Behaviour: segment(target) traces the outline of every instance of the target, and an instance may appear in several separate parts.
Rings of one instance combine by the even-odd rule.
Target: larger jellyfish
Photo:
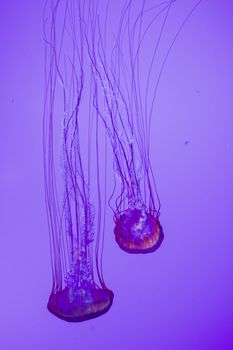
[[[87,320],[98,316],[108,311],[112,304],[113,298],[113,292],[107,288],[103,278],[100,250],[101,234],[103,227],[101,220],[101,203],[99,199],[98,213],[96,226],[94,219],[95,212],[90,193],[92,175],[90,161],[91,154],[90,139],[91,128],[93,128],[91,114],[87,111],[89,91],[89,86],[86,82],[84,73],[85,65],[83,46],[83,32],[81,19],[82,7],[77,1],[47,1],[45,8],[44,21],[46,50],[45,89],[45,101],[43,131],[45,193],[49,227],[53,283],[52,290],[48,303],[48,310],[61,319],[72,322]],[[58,145],[60,145],[60,165],[58,164],[56,156]],[[99,165],[96,161],[97,186],[99,187]],[[86,152],[86,157],[83,156],[83,148]],[[95,242],[95,252],[92,251]],[[98,146],[96,152],[98,158]]]
[[[151,1],[117,1],[115,7],[109,2],[94,1],[90,1],[84,21],[86,25],[85,36],[96,89],[103,92],[95,95],[93,104],[109,136],[113,152],[113,167],[115,179],[114,189],[110,199],[110,204],[113,210],[115,226],[114,231],[116,241],[122,250],[131,253],[146,253],[155,251],[161,245],[164,235],[159,219],[160,213],[160,203],[150,159],[151,122],[154,112],[154,107],[158,85],[166,57],[156,66],[157,53],[166,24],[169,12],[174,1],[170,0],[151,4]],[[118,9],[121,5],[120,15]],[[111,29],[115,26],[116,30]]]

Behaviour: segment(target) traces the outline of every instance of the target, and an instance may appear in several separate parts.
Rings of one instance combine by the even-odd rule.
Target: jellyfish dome
[[[155,251],[160,245],[163,239],[163,232],[157,216],[154,216],[144,209],[132,208],[134,209],[128,209],[122,213],[116,221],[115,226],[114,232],[116,241],[120,247],[122,249],[130,253],[146,253]]]
[[[50,294],[49,302],[47,306],[49,311],[59,318],[69,322],[79,322],[97,317],[107,312],[110,308],[112,304],[113,300],[113,292],[107,289],[93,288],[89,290],[83,289],[79,289],[75,290],[71,288],[67,288],[59,292]]]

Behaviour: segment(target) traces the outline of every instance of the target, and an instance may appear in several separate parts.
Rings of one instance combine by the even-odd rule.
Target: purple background
[[[0,150],[0,216],[1,220],[0,251],[1,276],[0,349],[9,350],[50,349],[105,349],[208,350],[233,350],[233,219],[233,97],[233,6],[230,0],[215,0],[203,1],[183,30],[170,55],[160,84],[156,109],[156,121],[153,125],[152,146],[152,162],[162,203],[161,222],[164,229],[165,239],[160,249],[153,254],[142,256],[131,256],[119,250],[113,239],[111,214],[108,216],[104,264],[105,277],[107,284],[115,293],[114,303],[110,311],[102,317],[80,324],[69,324],[54,317],[47,311],[46,306],[51,287],[51,275],[47,224],[44,205],[42,155],[42,128],[44,47],[42,39],[42,19],[43,1],[16,0],[0,1],[0,97],[1,103]],[[176,20],[176,13],[182,18],[192,6],[193,1],[179,0],[171,22]]]

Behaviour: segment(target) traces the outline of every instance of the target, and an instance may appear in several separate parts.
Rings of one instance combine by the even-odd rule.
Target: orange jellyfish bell
[[[115,221],[115,230],[114,228],[115,239],[118,244],[120,248],[127,252],[132,253],[147,253],[152,252],[159,248],[164,238],[163,231],[161,226],[157,214],[155,216],[145,209],[130,208],[121,213],[120,215]]]

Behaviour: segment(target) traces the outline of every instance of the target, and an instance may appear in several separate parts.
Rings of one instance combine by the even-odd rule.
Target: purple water
[[[1,211],[1,266],[2,270],[0,348],[6,350],[51,349],[103,349],[194,350],[231,350],[233,346],[233,280],[232,276],[233,258],[233,232],[232,211],[233,207],[232,120],[233,5],[227,0],[203,1],[184,27],[168,58],[159,86],[154,118],[152,122],[151,151],[151,160],[162,205],[160,219],[164,232],[164,240],[157,252],[145,255],[130,255],[120,250],[114,240],[112,213],[108,208],[105,237],[104,274],[108,285],[115,295],[113,306],[105,315],[84,323],[68,324],[52,316],[46,309],[51,283],[49,244],[44,202],[42,156],[42,134],[44,47],[42,35],[42,16],[44,1],[0,1],[0,31],[1,121],[0,135],[1,151],[0,195]],[[195,2],[178,0],[167,24],[167,43]]]

